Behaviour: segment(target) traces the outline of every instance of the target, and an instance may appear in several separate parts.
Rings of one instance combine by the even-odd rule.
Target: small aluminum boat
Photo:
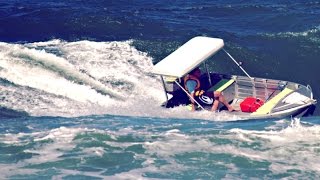
[[[195,68],[200,66],[204,68],[206,72],[200,76],[201,87],[206,91],[217,91],[222,92],[225,97],[237,111],[232,112],[228,112],[225,107],[220,104],[218,111],[232,114],[241,119],[259,119],[272,118],[295,117],[311,114],[315,108],[316,101],[313,97],[312,88],[308,85],[304,85],[297,83],[281,80],[268,79],[264,78],[251,77],[235,59],[224,49],[224,43],[223,39],[197,36],[193,38],[184,44],[175,51],[162,60],[153,67],[153,74],[160,75],[166,97],[166,101],[162,105],[167,108],[173,108],[177,106],[184,106],[189,107],[191,96],[184,86],[183,78],[191,71]],[[207,66],[206,61],[220,50],[225,52],[230,59],[244,72],[245,76],[224,74],[209,72]],[[198,110],[207,110],[211,109],[211,105],[206,105],[193,99],[198,106]],[[251,110],[249,109],[254,105],[256,107]]]

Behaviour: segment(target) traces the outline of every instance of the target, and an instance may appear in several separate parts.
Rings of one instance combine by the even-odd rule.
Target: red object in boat
[[[240,103],[240,107],[242,112],[254,112],[264,104],[264,101],[260,99],[252,97],[248,97],[246,98]]]

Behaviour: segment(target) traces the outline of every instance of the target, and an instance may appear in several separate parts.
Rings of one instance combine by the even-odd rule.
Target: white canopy
[[[217,38],[203,37],[199,36],[193,38],[187,42],[175,51],[155,65],[153,69],[153,73],[161,75],[178,77],[179,78],[185,75],[193,69],[201,64],[205,60],[214,54],[221,49],[225,45],[222,39]]]

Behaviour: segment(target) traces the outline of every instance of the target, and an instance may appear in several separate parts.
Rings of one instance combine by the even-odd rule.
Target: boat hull
[[[228,75],[224,74],[210,73],[210,75],[202,75],[200,79],[201,84],[204,88],[205,91],[221,91],[225,97],[237,111],[235,112],[227,112],[225,107],[223,105],[219,105],[219,112],[229,113],[240,119],[263,119],[272,118],[295,117],[299,117],[312,114],[315,108],[316,100],[314,100],[311,88],[297,83],[279,80],[260,78],[251,78],[244,76]],[[171,84],[171,89],[165,88],[166,92],[172,96],[163,106],[167,108],[172,108],[178,106],[190,104],[190,100],[185,90],[181,89],[185,86],[182,81],[174,81],[180,85]],[[240,105],[247,97],[254,97],[263,100],[264,104],[255,112],[242,112]],[[208,110],[212,107],[208,105],[203,105],[203,108]],[[170,82],[165,82],[167,86]]]

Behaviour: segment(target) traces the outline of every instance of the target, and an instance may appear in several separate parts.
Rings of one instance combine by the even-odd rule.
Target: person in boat
[[[201,73],[200,67],[196,67],[198,68],[193,69],[189,74],[185,76],[184,81],[185,89],[188,91],[192,98],[190,98],[192,106],[192,111],[196,110],[195,109],[195,104],[194,99],[198,102],[203,105],[212,105],[211,111],[216,111],[220,102],[226,106],[229,112],[234,111],[234,109],[226,100],[222,93],[217,91],[211,92],[205,92],[205,91],[201,89],[200,79]]]

